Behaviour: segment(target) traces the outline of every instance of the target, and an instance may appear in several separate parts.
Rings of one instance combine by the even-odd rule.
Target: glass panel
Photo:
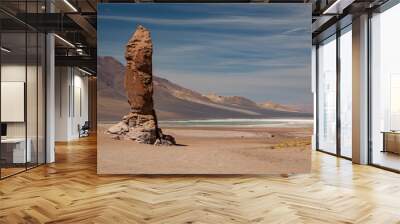
[[[393,169],[400,170],[400,112],[399,108],[400,90],[400,66],[398,54],[400,51],[400,33],[397,28],[400,20],[400,4],[399,4],[380,14],[374,15],[372,19],[372,48],[371,101],[371,110],[372,158],[372,163]]]
[[[45,48],[45,35],[40,33],[39,32],[38,59],[38,96],[38,163],[41,164],[45,163],[45,86],[45,61],[46,57]]]
[[[351,26],[342,31],[340,39],[340,109],[341,131],[341,155],[350,158],[352,157],[352,37]]]
[[[1,145],[2,177],[8,176],[25,170],[26,162],[30,160],[30,151],[26,151],[26,135],[25,102],[26,80],[27,69],[26,64],[26,34],[21,32],[22,33],[2,33],[1,38],[2,47],[7,50],[2,50],[1,65],[1,108],[2,136]]]
[[[38,148],[37,135],[38,130],[37,109],[38,87],[37,89],[38,71],[38,66],[37,68],[38,60],[38,48],[37,50],[38,42],[38,36],[36,32],[27,33],[28,42],[27,40],[27,50],[28,54],[27,57],[28,61],[27,66],[27,80],[26,84],[27,88],[26,100],[27,108],[27,145],[28,155],[30,157],[27,164],[28,168],[33,167],[37,165],[37,159],[38,155],[37,152]]]
[[[38,46],[39,44],[38,33],[34,30],[27,29],[27,34],[27,85],[26,101],[27,107],[26,106],[27,116],[27,150],[31,152],[30,155],[31,158],[28,160],[27,167],[29,168],[37,166],[38,162],[38,106],[38,65],[39,61],[38,54]],[[39,6],[37,1],[28,1],[26,11],[28,13],[37,13],[39,10]],[[30,22],[36,23],[37,21],[31,21],[39,18],[37,17],[33,17]]]
[[[336,36],[333,36],[319,46],[318,51],[318,121],[319,119],[318,128],[318,149],[332,153],[336,153]]]

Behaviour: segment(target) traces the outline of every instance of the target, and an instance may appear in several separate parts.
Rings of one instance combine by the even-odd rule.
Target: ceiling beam
[[[92,71],[96,71],[97,67],[97,61],[95,57],[89,56],[55,56],[55,65],[58,66],[62,66],[81,67],[86,67],[92,70]]]
[[[68,14],[67,16],[72,20],[79,26],[80,26],[85,33],[86,33],[89,38],[86,39],[86,40],[90,45],[91,46],[96,46],[97,36],[97,32],[96,28],[91,25],[86,18],[79,14]]]

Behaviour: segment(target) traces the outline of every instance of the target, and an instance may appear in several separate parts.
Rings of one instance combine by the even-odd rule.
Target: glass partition
[[[0,179],[4,178],[36,166],[45,162],[45,60],[46,58],[45,47],[46,42],[45,35],[32,27],[14,18],[11,14],[6,14],[0,11],[0,45],[1,49],[0,66],[1,95],[0,100],[1,141],[0,148]],[[16,9],[18,13],[36,13],[43,11],[43,1],[9,1],[5,2],[1,1],[0,6],[9,9]]]
[[[336,66],[336,36],[334,35],[319,45],[318,50],[318,119],[318,144],[317,148],[320,150],[336,154],[336,90],[336,81],[337,77]]]
[[[38,115],[37,110],[38,100],[37,102],[38,94],[38,90],[37,86],[38,82],[38,54],[37,56],[38,50],[37,46],[38,44],[38,37],[37,33],[31,32],[27,32],[27,49],[28,55],[27,60],[27,64],[26,99],[27,126],[27,151],[30,152],[29,155],[30,157],[27,164],[28,169],[37,165],[37,160],[38,156],[37,152],[38,146],[37,131],[38,133],[38,121],[37,119]]]
[[[27,150],[27,145],[26,136],[27,132],[25,103],[26,95],[26,82],[27,68],[26,63],[27,55],[26,40],[26,32],[14,33],[6,33],[2,32],[1,37],[2,54],[1,61],[1,120],[2,129],[1,146],[1,156],[2,166],[1,175],[4,177],[26,170],[26,162],[30,162],[31,155],[31,151]],[[29,150],[29,142],[28,147]]]

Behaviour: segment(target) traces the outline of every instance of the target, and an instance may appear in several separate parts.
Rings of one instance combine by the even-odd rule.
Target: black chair
[[[89,121],[85,121],[84,125],[81,128],[79,124],[78,126],[79,132],[79,138],[84,137],[90,136],[89,135],[90,126]]]

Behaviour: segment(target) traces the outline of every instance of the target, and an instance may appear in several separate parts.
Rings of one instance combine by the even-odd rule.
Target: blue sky
[[[235,95],[247,97],[257,102],[272,101],[280,103],[302,105],[312,105],[312,95],[310,91],[311,79],[311,10],[309,4],[99,4],[98,11],[98,56],[113,56],[125,65],[124,53],[125,45],[139,24],[143,25],[151,31],[154,49],[153,58],[154,75],[166,78],[180,85],[204,93],[215,93],[222,95],[231,96]]]

